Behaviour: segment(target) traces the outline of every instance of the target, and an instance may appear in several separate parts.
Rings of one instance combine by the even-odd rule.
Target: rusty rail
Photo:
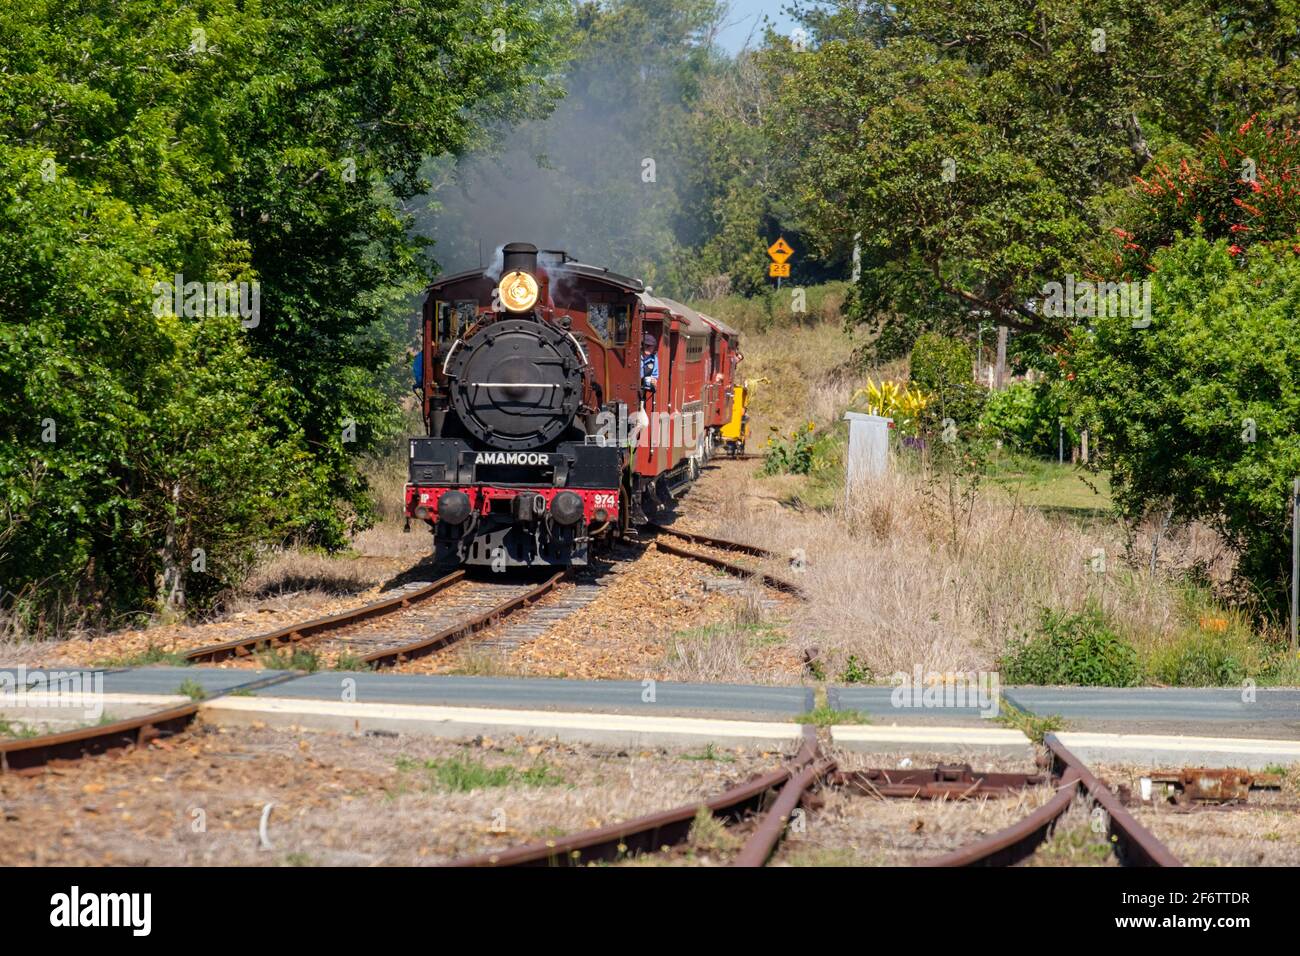
[[[977,842],[922,864],[946,867],[1013,865],[1031,855],[1065,813],[1080,790],[1106,811],[1108,834],[1121,864],[1138,866],[1178,866],[1182,865],[1165,846],[1126,811],[1117,798],[1087,767],[1078,757],[1065,748],[1054,734],[1047,734],[1044,741],[1052,758],[1053,773],[1058,775],[1058,792],[1051,800],[1022,820]]]
[[[656,539],[655,548],[665,553],[701,562],[717,568],[738,577],[757,577],[767,586],[806,600],[808,596],[802,587],[793,583],[765,572],[761,572],[714,556],[678,547]]]
[[[815,729],[806,725],[804,746],[796,759],[796,766],[803,765],[783,785],[774,803],[763,816],[732,862],[733,867],[757,868],[765,865],[784,835],[791,816],[804,799],[806,792],[818,781],[836,768],[834,761],[821,759]]]
[[[187,663],[212,663],[249,655],[261,650],[291,645],[326,632],[354,625],[361,621],[399,611],[432,597],[464,579],[465,570],[457,570],[415,591],[372,603],[359,608],[287,626],[274,631],[198,648],[187,652],[182,656]]]
[[[198,713],[200,705],[196,702],[108,724],[0,743],[0,772],[30,774],[53,760],[77,760],[87,756],[120,751],[144,745],[156,737],[169,736],[185,728]]]
[[[377,650],[360,658],[360,662],[375,667],[395,666],[411,659],[427,655],[441,649],[493,624],[517,610],[537,600],[554,589],[568,574],[568,570],[562,570],[523,594],[511,598],[471,618],[456,623],[427,638],[397,647]]]
[[[805,774],[817,760],[815,732],[805,734],[805,743],[790,765],[766,773],[726,790],[702,803],[694,803],[627,821],[551,839],[454,860],[445,865],[466,867],[549,866],[577,866],[599,861],[616,861],[632,853],[659,851],[687,840],[693,822],[701,807],[707,808],[715,817],[736,821],[760,807],[767,792],[787,784],[793,776]]]
[[[1182,866],[1181,862],[1151,833],[1136,820],[1123,806],[1115,794],[1093,774],[1082,761],[1062,744],[1055,734],[1046,734],[1044,740],[1053,760],[1053,769],[1058,772],[1073,770],[1077,774],[1079,786],[1085,789],[1094,804],[1101,806],[1106,814],[1108,834],[1112,839],[1120,860],[1127,865],[1171,867]]]
[[[699,534],[680,531],[670,527],[653,523],[649,523],[648,528],[657,534],[665,534],[687,542],[701,544],[723,550],[738,552],[760,557],[769,558],[775,556],[770,550],[760,547]]]
[[[1078,790],[1079,780],[1077,771],[1070,767],[1061,779],[1058,791],[1051,800],[1014,824],[983,839],[937,858],[923,862],[919,865],[940,867],[1011,866],[1033,854],[1041,842],[1046,839],[1057,822],[1070,807]]]

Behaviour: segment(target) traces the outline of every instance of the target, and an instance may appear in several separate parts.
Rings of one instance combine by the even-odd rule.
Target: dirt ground
[[[781,756],[751,751],[620,751],[509,739],[462,743],[419,737],[297,734],[266,729],[200,729],[123,756],[96,758],[31,777],[0,775],[0,865],[422,865],[610,823],[701,799],[779,764]],[[258,826],[269,803],[268,848],[261,845]]]

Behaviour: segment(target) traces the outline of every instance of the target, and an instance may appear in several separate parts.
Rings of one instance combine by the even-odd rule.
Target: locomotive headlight
[[[498,286],[499,299],[506,309],[513,312],[523,312],[532,308],[536,303],[539,291],[537,282],[531,274],[521,271],[514,271],[504,275]]]

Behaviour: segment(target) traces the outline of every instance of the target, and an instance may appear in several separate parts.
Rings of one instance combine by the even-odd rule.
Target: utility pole
[[[1000,390],[1004,389],[1006,374],[1006,364],[1008,329],[1004,324],[998,327],[997,350],[997,360],[995,376],[996,388]]]
[[[1293,535],[1291,589],[1290,648],[1293,655],[1300,652],[1300,644],[1298,640],[1297,623],[1300,618],[1300,478],[1296,478],[1293,486],[1292,509]]]

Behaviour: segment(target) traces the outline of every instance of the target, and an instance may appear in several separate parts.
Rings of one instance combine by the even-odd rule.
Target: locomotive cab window
[[[440,301],[436,303],[437,329],[437,340],[444,343],[453,341],[461,335],[463,331],[473,323],[477,315],[478,305],[477,300],[457,300],[451,303]]]
[[[588,306],[588,323],[593,333],[599,340],[617,347],[625,346],[628,341],[630,325],[630,308],[627,304],[607,302],[590,302]]]
[[[610,322],[612,338],[612,344],[617,347],[625,346],[628,342],[630,323],[630,307],[625,304],[610,305]]]

